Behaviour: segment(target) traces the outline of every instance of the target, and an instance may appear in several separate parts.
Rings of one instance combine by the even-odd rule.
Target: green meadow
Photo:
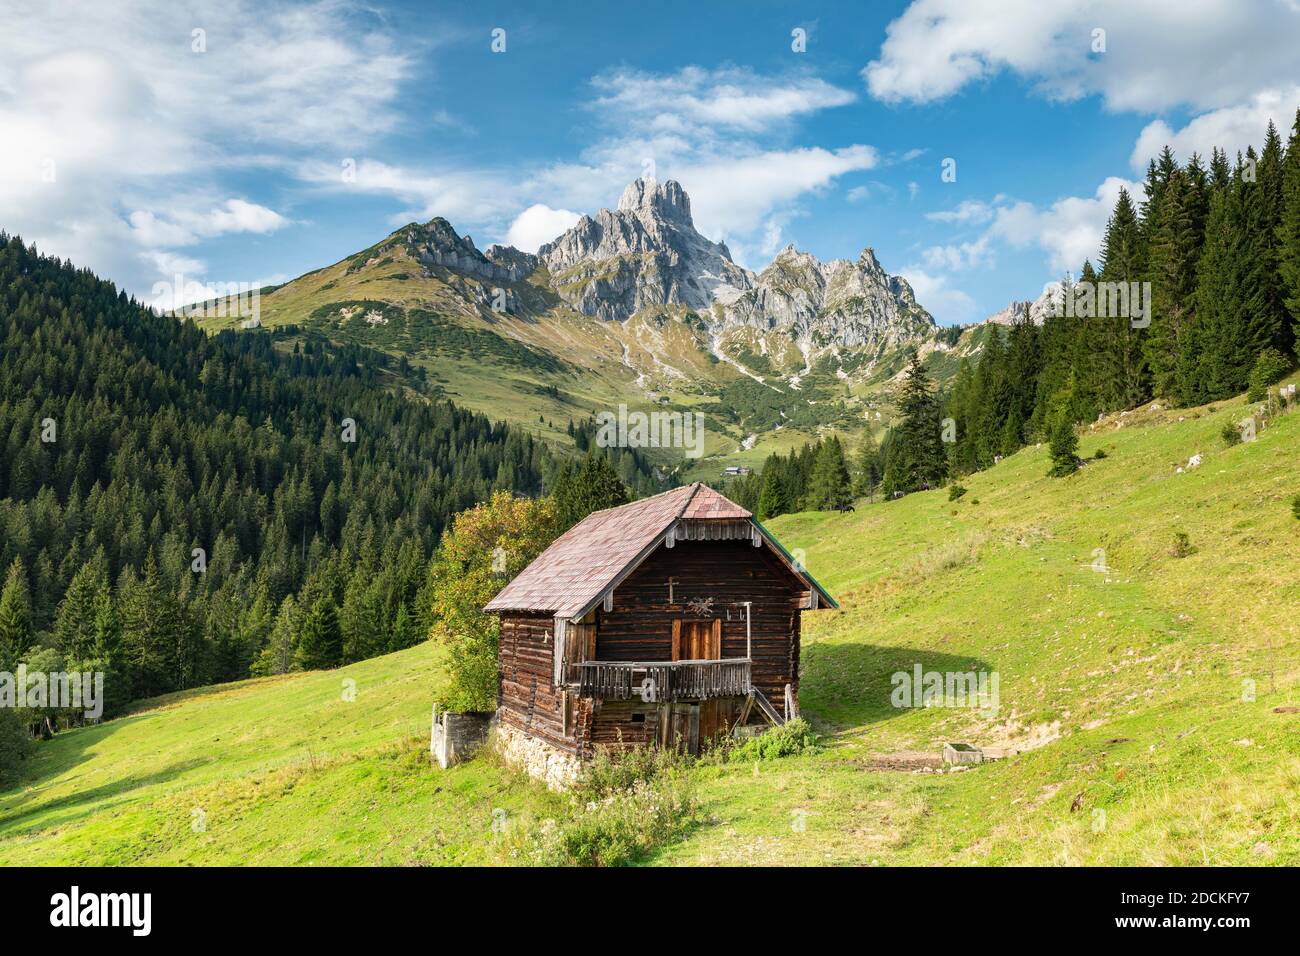
[[[690,771],[701,803],[700,823],[644,862],[666,865],[735,864],[1298,864],[1300,857],[1300,525],[1291,508],[1300,490],[1300,412],[1279,416],[1251,442],[1228,447],[1219,433],[1248,408],[1240,399],[1198,409],[1142,410],[1108,418],[1081,432],[1082,469],[1069,479],[1048,479],[1048,449],[1029,447],[963,482],[968,492],[954,501],[944,489],[868,504],[849,514],[804,513],[770,524],[844,607],[805,614],[800,704],[823,739],[821,753],[764,762],[697,766]],[[444,772],[427,761],[430,706],[442,677],[436,650],[427,644],[341,669],[221,685],[144,702],[122,719],[69,731],[38,745],[19,786],[0,794],[0,864],[368,864],[430,865],[500,863],[500,825],[562,813],[566,801],[483,757]],[[997,674],[998,707],[894,707],[892,674],[925,671]],[[947,773],[906,763],[906,758],[937,755],[946,742],[969,742],[1004,757]]]

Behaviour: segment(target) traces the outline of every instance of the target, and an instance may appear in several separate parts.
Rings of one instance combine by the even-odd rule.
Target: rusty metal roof
[[[706,519],[751,519],[750,512],[699,482],[624,505],[593,513],[557,539],[485,606],[486,611],[524,610],[550,612],[565,618],[585,610],[615,579],[653,550],[679,518]]]
[[[571,619],[583,615],[595,605],[610,586],[618,583],[662,543],[665,533],[681,519],[696,521],[750,521],[792,573],[820,594],[826,606],[839,607],[835,601],[748,511],[707,486],[699,482],[621,506],[593,513],[557,539],[484,607],[485,612],[520,611],[544,612]]]

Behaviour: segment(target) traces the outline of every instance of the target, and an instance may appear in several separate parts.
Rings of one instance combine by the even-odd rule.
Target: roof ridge
[[[703,482],[697,481],[690,484],[691,491],[690,495],[686,497],[676,515],[674,520],[680,519],[685,514],[693,500],[703,486]]]
[[[616,505],[594,511],[590,513],[587,517],[635,505],[640,505],[654,500],[660,497],[680,492],[688,488],[692,488],[692,485],[683,485],[666,490],[644,498],[640,498],[629,501],[621,505]]]

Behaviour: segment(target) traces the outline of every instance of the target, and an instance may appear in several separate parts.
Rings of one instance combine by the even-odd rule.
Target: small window
[[[631,716],[631,722],[636,723],[645,723],[646,713],[633,713]]]

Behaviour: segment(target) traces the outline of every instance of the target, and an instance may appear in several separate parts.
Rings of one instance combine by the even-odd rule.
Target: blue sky
[[[1258,142],[1271,115],[1286,132],[1300,100],[1294,50],[1300,46],[1300,7],[1295,0],[1150,0],[924,0],[872,3],[666,3],[623,5],[177,2],[55,3],[41,14],[14,0],[0,0],[7,31],[0,39],[0,128],[9,147],[0,158],[0,226],[114,279],[146,299],[195,298],[212,283],[281,281],[355,253],[406,221],[443,215],[480,245],[509,241],[530,249],[559,233],[576,215],[614,204],[624,184],[645,170],[684,183],[704,234],[727,241],[738,262],[758,270],[787,242],[825,258],[854,256],[871,245],[887,270],[907,276],[941,323],[977,321],[1093,256],[1118,188],[1139,181],[1147,157],[1168,141],[1179,153]],[[943,180],[944,160],[955,160],[956,181]],[[493,30],[504,30],[504,51],[493,51]]]

